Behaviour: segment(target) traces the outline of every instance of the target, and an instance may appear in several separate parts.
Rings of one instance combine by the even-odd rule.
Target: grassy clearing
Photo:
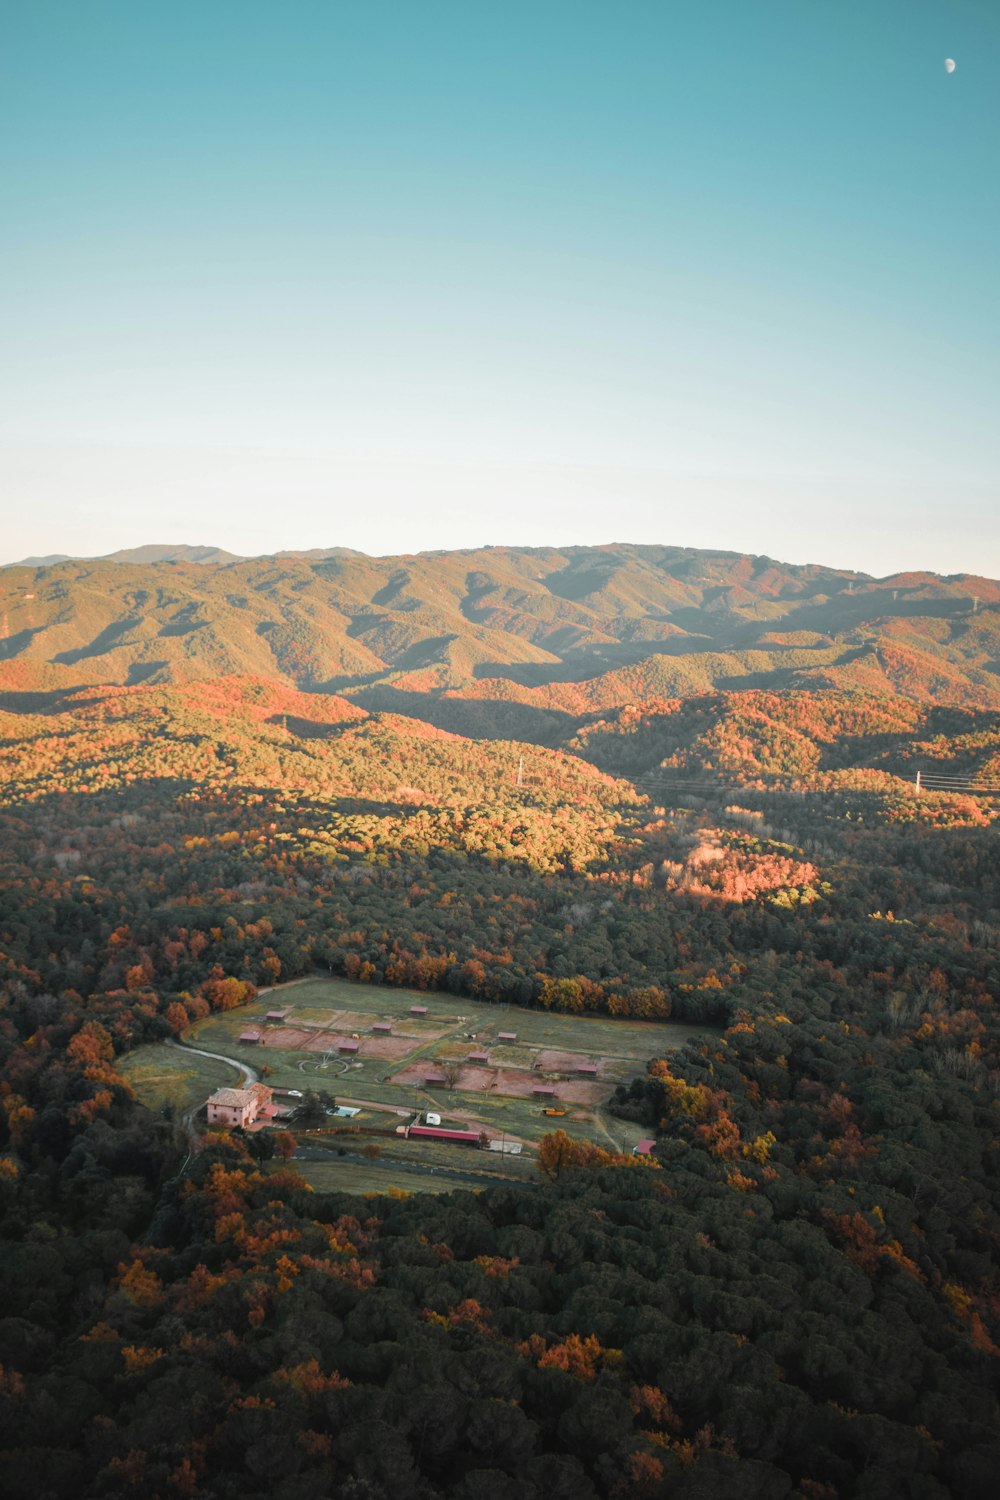
[[[357,985],[343,980],[313,977],[262,994],[248,1007],[207,1017],[191,1029],[188,1039],[195,1045],[232,1056],[263,1072],[266,1082],[280,1088],[323,1091],[341,1101],[378,1103],[412,1111],[437,1111],[450,1123],[511,1135],[531,1145],[556,1128],[591,1139],[606,1148],[631,1149],[642,1132],[610,1117],[604,1108],[616,1084],[642,1073],[649,1059],[679,1047],[687,1040],[715,1034],[712,1029],[680,1023],[651,1023],[566,1015],[491,1005],[449,995]],[[395,1078],[414,1059],[442,1065],[462,1059],[474,1048],[487,1048],[492,1063],[510,1062],[530,1075],[550,1052],[568,1055],[563,1073],[568,1094],[573,1077],[572,1056],[598,1062],[602,1094],[592,1106],[556,1099],[566,1114],[546,1117],[538,1099],[509,1097],[495,1090],[396,1082]],[[288,1010],[287,1028],[328,1021],[337,1012],[349,1012],[361,1037],[362,1054],[354,1058],[268,1046],[264,1017],[269,1010]],[[393,1020],[412,1040],[404,1057],[395,1059],[363,1054],[376,1020]],[[240,1044],[239,1033],[258,1023],[264,1030],[265,1044]],[[389,1122],[376,1111],[366,1111],[368,1128]],[[427,1019],[410,1018],[411,1005],[427,1006]],[[499,1032],[516,1032],[516,1043],[500,1043]]]
[[[200,1106],[212,1092],[221,1087],[236,1085],[239,1081],[234,1069],[224,1063],[157,1043],[140,1047],[120,1058],[117,1065],[135,1091],[141,1103],[151,1110],[158,1111],[169,1105],[179,1112]]]
[[[388,1161],[361,1162],[344,1160],[324,1161],[295,1160],[292,1167],[317,1191],[363,1194],[369,1193],[386,1194],[391,1190],[409,1193],[445,1193],[461,1189],[470,1190],[485,1187],[483,1180],[454,1171],[411,1170],[404,1163]]]

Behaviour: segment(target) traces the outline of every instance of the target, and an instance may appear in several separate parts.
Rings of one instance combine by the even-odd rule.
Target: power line
[[[845,787],[790,788],[786,787],[757,787],[743,783],[720,782],[690,777],[675,777],[660,776],[655,773],[645,773],[639,776],[625,777],[636,789],[650,794],[675,792],[682,795],[714,792],[726,794],[781,796],[825,795],[864,789]],[[970,778],[950,777],[942,773],[917,773],[916,783],[910,783],[918,794],[923,791],[960,795],[1000,795],[1000,783],[975,784]],[[895,780],[907,781],[904,777],[883,767],[856,767],[856,771],[882,774]]]

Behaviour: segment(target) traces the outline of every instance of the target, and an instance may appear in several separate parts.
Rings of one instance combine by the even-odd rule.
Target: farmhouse
[[[273,1091],[265,1085],[256,1083],[242,1089],[223,1088],[216,1091],[207,1102],[207,1116],[209,1125],[219,1125],[231,1128],[244,1128],[253,1122],[261,1111],[270,1105]]]

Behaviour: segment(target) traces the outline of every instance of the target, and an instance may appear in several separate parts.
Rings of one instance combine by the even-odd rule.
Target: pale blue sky
[[[3,24],[0,272],[3,559],[52,551],[95,553],[150,540],[205,541],[240,551],[341,544],[378,552],[479,544],[653,541],[724,547],[884,571],[917,566],[1000,574],[1000,316],[1000,7],[992,0],[496,0],[170,0],[8,0]]]

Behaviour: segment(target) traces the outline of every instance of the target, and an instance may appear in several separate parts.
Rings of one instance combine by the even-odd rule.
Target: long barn
[[[421,1125],[412,1125],[409,1131],[409,1138],[420,1138],[452,1143],[474,1145],[479,1146],[479,1133],[474,1131],[468,1131]]]

